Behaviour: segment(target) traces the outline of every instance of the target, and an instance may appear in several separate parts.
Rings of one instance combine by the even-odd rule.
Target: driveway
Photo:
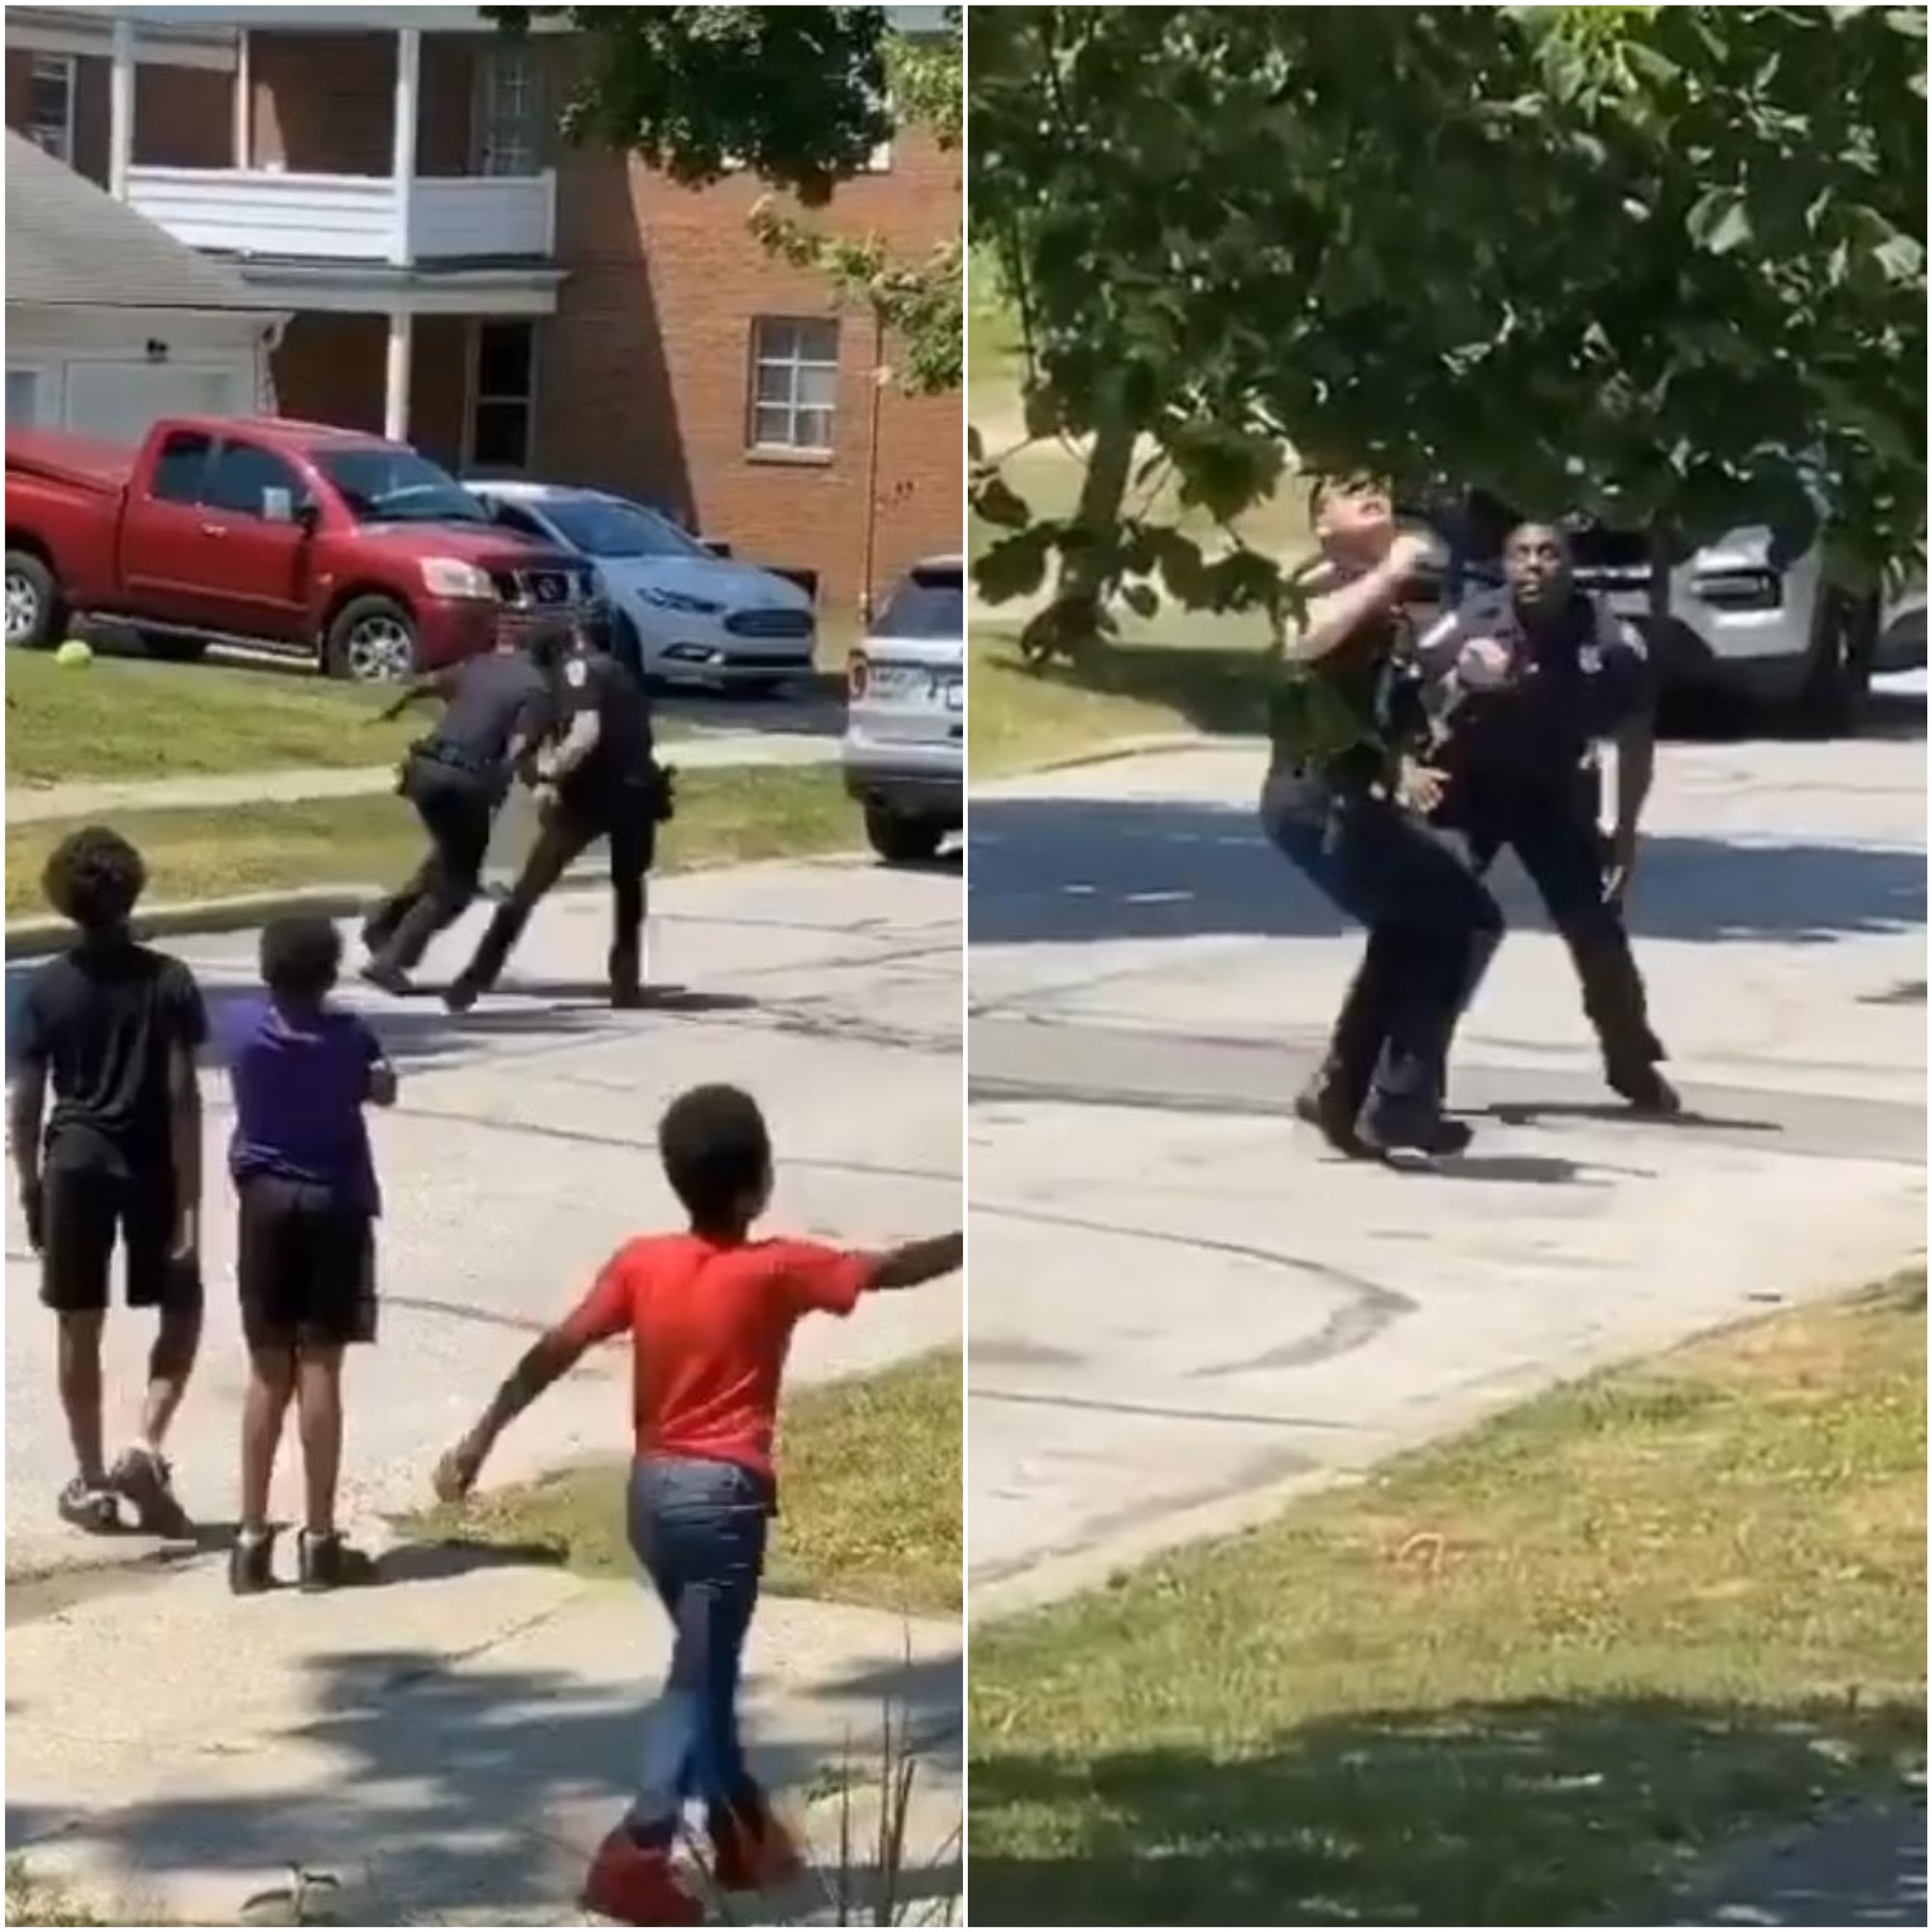
[[[1288,1116],[1293,1093],[1311,1069],[1361,943],[1260,838],[1252,809],[1263,756],[1257,746],[1146,758],[975,791],[970,850],[971,1560],[976,1614],[1057,1592],[1178,1538],[1233,1527],[1293,1494],[1576,1373],[1741,1316],[1881,1274],[1922,1248],[1925,1221],[1924,712],[1908,698],[1861,742],[1666,747],[1634,908],[1639,953],[1691,1113],[1677,1124],[1637,1123],[1606,1104],[1567,957],[1519,875],[1498,873],[1513,929],[1459,1043],[1452,1102],[1478,1117],[1475,1151],[1435,1173],[1399,1173],[1329,1158]]]
[[[759,1095],[771,1119],[781,1172],[771,1225],[845,1241],[876,1242],[956,1227],[960,1209],[959,882],[956,869],[895,873],[857,860],[685,875],[657,887],[649,936],[653,980],[681,989],[659,1010],[613,1015],[597,995],[607,939],[603,894],[561,893],[542,910],[497,998],[458,1021],[432,1001],[362,999],[403,1071],[402,1106],[376,1125],[387,1208],[382,1237],[383,1339],[352,1362],[348,1483],[357,1510],[391,1510],[423,1500],[432,1457],[462,1428],[539,1329],[586,1288],[596,1267],[627,1234],[678,1222],[654,1151],[655,1122],[669,1097],[696,1081],[738,1081]],[[71,1553],[50,1512],[70,1463],[53,1385],[52,1324],[35,1307],[37,1273],[11,1201],[7,1229],[7,1522],[12,1567]],[[244,1364],[233,1296],[232,1196],[212,1182],[207,1253],[211,1316],[204,1366],[182,1414],[176,1445],[184,1499],[211,1520],[230,1518]],[[794,1354],[795,1373],[810,1378],[864,1370],[960,1335],[957,1280],[870,1302],[848,1321],[807,1324]],[[529,1414],[504,1441],[500,1478],[626,1445],[626,1358],[612,1350]],[[125,1316],[110,1322],[110,1444],[124,1440],[151,1324]],[[252,935],[179,944],[215,1001],[252,981]],[[209,1079],[212,1173],[229,1123],[225,1081]],[[444,939],[430,964],[458,963],[473,930]],[[283,1505],[296,1498],[293,1456],[281,1472]]]

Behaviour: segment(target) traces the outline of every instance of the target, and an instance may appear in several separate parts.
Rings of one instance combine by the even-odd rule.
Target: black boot
[[[607,963],[611,1008],[620,1010],[640,1009],[646,1002],[642,980],[640,952],[638,948],[619,945],[611,949]]]
[[[257,1535],[240,1532],[230,1548],[228,1571],[229,1585],[232,1595],[242,1596],[266,1593],[273,1587],[272,1562],[274,1534],[273,1530],[266,1530]]]

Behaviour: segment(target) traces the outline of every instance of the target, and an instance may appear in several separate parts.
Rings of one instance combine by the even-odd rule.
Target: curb
[[[147,939],[200,934],[222,934],[253,929],[276,919],[303,913],[336,920],[355,916],[383,894],[380,887],[332,886],[237,895],[144,909],[135,920],[136,934]],[[39,957],[65,951],[72,942],[72,928],[67,922],[51,917],[38,917],[8,923],[5,935],[7,960]]]

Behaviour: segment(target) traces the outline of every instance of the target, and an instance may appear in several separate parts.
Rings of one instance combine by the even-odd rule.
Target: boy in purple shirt
[[[239,1285],[252,1373],[243,1414],[242,1521],[230,1567],[231,1589],[249,1595],[272,1586],[269,1499],[273,1466],[290,1401],[298,1407],[307,1514],[298,1548],[301,1587],[320,1591],[368,1577],[368,1560],[344,1547],[334,1520],[343,1434],[341,1376],[345,1346],[375,1340],[374,1225],[381,1204],[363,1109],[394,1104],[397,1079],[376,1037],[361,1016],[327,1004],[340,973],[342,941],[331,922],[296,916],[270,924],[260,943],[266,997],[235,1003],[220,1027],[237,1110],[230,1163],[240,1199]]]

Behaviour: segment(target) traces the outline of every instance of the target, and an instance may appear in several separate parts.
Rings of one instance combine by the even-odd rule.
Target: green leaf
[[[1004,537],[990,547],[975,563],[973,573],[976,586],[987,603],[996,605],[1037,593],[1044,582],[1056,526],[1042,524]]]
[[[1750,240],[1752,230],[1746,195],[1742,189],[1727,186],[1709,189],[1691,208],[1686,221],[1686,232],[1696,246],[1717,257],[1728,254]]]
[[[1026,501],[1015,493],[999,474],[993,473],[973,493],[972,507],[974,514],[988,523],[1007,529],[1024,529],[1031,521],[1031,512]]]

